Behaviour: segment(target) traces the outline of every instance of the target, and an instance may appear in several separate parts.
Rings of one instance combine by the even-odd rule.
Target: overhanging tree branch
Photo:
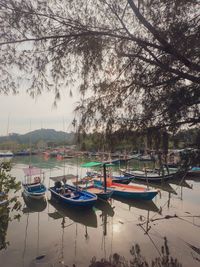
[[[175,48],[176,47],[172,47],[171,44],[166,41],[156,29],[156,28],[151,25],[140,12],[139,10],[134,3],[133,0],[128,0],[128,2],[133,11],[140,22],[147,28],[149,32],[151,32],[156,39],[157,40],[162,44],[163,48],[164,51],[172,55],[179,60],[184,63],[184,65],[191,69],[195,71],[200,71],[200,65],[197,64],[192,62],[178,52]]]
[[[150,63],[152,65],[158,66],[165,70],[175,74],[180,78],[186,79],[195,83],[200,83],[200,78],[189,74],[185,72],[173,68],[168,66],[169,65],[163,64],[160,60],[159,62],[157,61],[152,60],[141,55],[121,53],[120,55],[125,57],[132,58],[136,57],[141,60],[145,62]]]

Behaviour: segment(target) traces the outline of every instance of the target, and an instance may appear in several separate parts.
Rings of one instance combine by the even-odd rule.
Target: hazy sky
[[[43,128],[50,128],[52,129],[69,131],[73,130],[71,124],[74,115],[73,111],[75,107],[78,100],[78,95],[76,92],[73,97],[69,97],[69,91],[61,91],[61,100],[57,102],[57,108],[53,107],[54,98],[54,94],[46,92],[39,96],[35,99],[32,98],[24,91],[17,95],[0,95],[0,135],[6,135],[8,130],[9,134],[13,132],[18,133],[25,133],[30,131],[30,129],[33,130]],[[63,120],[66,122],[64,126]]]

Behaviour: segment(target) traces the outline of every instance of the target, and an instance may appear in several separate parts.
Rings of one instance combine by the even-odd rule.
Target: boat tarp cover
[[[103,166],[103,164],[106,164],[107,167],[112,166],[116,166],[114,164],[110,163],[95,162],[87,162],[89,163],[85,163],[81,165],[81,167],[88,168],[100,166]]]
[[[39,175],[43,174],[43,173],[42,169],[36,167],[30,166],[27,168],[23,168],[24,174],[27,176]]]

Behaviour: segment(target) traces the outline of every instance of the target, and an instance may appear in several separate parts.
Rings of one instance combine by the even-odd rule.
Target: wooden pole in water
[[[104,182],[104,191],[105,193],[107,189],[106,176],[106,163],[103,164],[103,168]]]

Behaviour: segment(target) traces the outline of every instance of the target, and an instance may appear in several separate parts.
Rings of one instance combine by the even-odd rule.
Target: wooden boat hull
[[[112,179],[113,182],[116,183],[125,184],[129,184],[134,178],[134,176],[113,176]]]
[[[35,185],[30,185],[32,186],[24,185],[23,184],[24,190],[24,192],[23,192],[25,196],[30,198],[33,199],[39,199],[37,200],[44,198],[47,190],[45,186],[42,184],[37,184]]]
[[[115,183],[113,183],[107,187],[109,190],[113,190],[113,196],[120,197],[128,199],[138,199],[147,200],[151,200],[158,194],[158,190],[147,190],[146,187],[137,186],[129,185],[122,185]],[[95,185],[100,186],[102,189],[103,187],[103,186],[101,182],[97,181],[95,181]]]
[[[147,176],[138,174],[133,172],[129,173],[130,172],[123,171],[124,175],[129,176],[135,177],[134,178],[134,180],[138,180],[152,182],[150,181],[155,182],[159,182],[166,181],[173,178],[175,175],[175,173],[170,174],[162,176],[152,176],[154,175],[148,176],[148,174],[147,172]]]
[[[65,185],[65,189],[69,189],[73,192],[78,192],[79,196],[78,198],[74,197],[75,198],[70,197],[66,197],[66,196],[61,194],[57,192],[55,186],[48,189],[50,190],[52,197],[53,197],[58,200],[61,204],[66,205],[67,205],[79,208],[91,208],[95,203],[97,199],[97,197],[96,195],[80,189],[77,191],[76,187],[68,185]]]

